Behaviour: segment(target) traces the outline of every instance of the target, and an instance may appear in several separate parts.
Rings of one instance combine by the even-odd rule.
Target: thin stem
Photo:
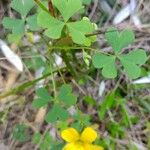
[[[37,5],[43,10],[48,13],[49,13],[48,9],[39,1],[41,0],[34,0]]]
[[[72,75],[72,76],[76,77],[77,76],[75,71],[70,63],[70,59],[69,61],[67,54],[66,56],[66,52],[62,51],[61,50],[62,57],[67,67]]]
[[[50,70],[52,77],[52,81],[54,92],[54,96],[56,99],[57,94],[56,90],[56,86],[54,78],[54,73],[52,71],[52,63],[49,59],[50,69]]]
[[[66,83],[64,78],[59,67],[56,62],[54,58],[53,59],[53,55],[52,57],[57,68],[60,75],[62,79],[63,83]],[[41,35],[42,39],[47,46],[49,50],[50,45],[43,36],[42,37]],[[51,51],[46,53],[49,55],[51,54]],[[46,55],[45,57],[48,61],[50,59],[46,58]]]
[[[56,63],[55,61],[55,64],[57,67],[59,73],[64,84],[67,82],[65,80],[59,67]]]
[[[105,28],[102,30],[97,29],[99,30],[95,30],[95,32],[88,34],[85,35],[88,37],[98,35],[107,33],[111,32],[115,32],[119,31],[115,29],[113,30],[107,31],[107,28]],[[137,31],[139,29],[137,28],[133,26],[133,28],[131,25],[132,29],[132,30]],[[140,31],[140,32],[144,32],[145,34],[145,31],[141,30]],[[121,27],[119,30],[123,30]]]
[[[0,94],[0,101],[4,98],[11,95],[14,95],[20,92],[21,91],[22,91],[30,87],[31,86],[32,86],[41,80],[51,75],[51,73],[47,73],[49,74],[46,74],[41,77],[31,81],[26,82],[21,85],[17,86],[17,87],[10,90],[4,93]],[[51,72],[53,72],[54,73],[59,71],[57,70],[55,70]],[[62,68],[60,69],[62,70],[66,67]]]
[[[105,54],[106,55],[112,55],[101,50],[98,50],[94,48],[83,46],[79,46],[75,47],[74,45],[74,47],[70,46],[61,46],[63,47],[59,46],[51,46],[50,45],[49,50],[59,49],[57,50],[70,50],[71,49],[78,50],[82,49],[80,50],[84,49],[94,51]]]

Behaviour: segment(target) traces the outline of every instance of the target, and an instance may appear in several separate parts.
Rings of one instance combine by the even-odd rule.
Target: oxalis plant
[[[51,77],[51,81],[44,86],[40,87],[36,90],[36,98],[32,101],[32,106],[37,109],[44,109],[48,111],[44,116],[45,121],[60,131],[59,137],[63,137],[61,141],[60,138],[54,139],[47,131],[43,135],[39,132],[35,132],[31,142],[38,145],[41,150],[50,150],[48,149],[57,150],[61,149],[68,150],[76,150],[80,149],[87,150],[101,150],[109,145],[103,143],[100,138],[97,139],[96,144],[92,144],[99,136],[94,129],[95,129],[91,121],[93,116],[86,114],[85,115],[79,107],[78,96],[73,91],[70,82],[66,77],[67,75],[76,81],[87,74],[95,68],[100,70],[101,74],[104,78],[116,78],[122,74],[125,74],[129,80],[137,78],[141,75],[141,66],[146,62],[147,58],[145,51],[142,49],[135,49],[128,51],[123,50],[134,42],[135,38],[134,32],[130,29],[126,29],[122,31],[118,31],[118,29],[114,27],[108,28],[105,32],[105,38],[107,42],[111,47],[111,51],[106,52],[99,47],[94,46],[96,39],[96,35],[100,33],[97,28],[97,25],[91,22],[88,18],[83,16],[84,5],[90,1],[84,0],[54,0],[50,1],[30,0],[12,0],[11,7],[15,12],[17,12],[20,19],[16,18],[5,17],[2,22],[4,27],[11,30],[13,32],[7,36],[10,42],[15,42],[19,44],[21,40],[24,36],[33,36],[36,32],[40,35],[42,44],[45,48],[44,53],[45,62],[43,65],[44,69],[43,73],[43,77],[40,78],[31,82],[26,83],[13,90],[13,94],[18,92],[20,89],[24,89],[29,86],[34,84],[40,80],[45,79],[49,76]],[[113,102],[110,96],[100,106],[89,96],[84,97],[86,102],[97,109],[99,120],[102,121],[108,109],[112,107]],[[26,132],[27,126],[20,124],[15,127],[13,135],[17,140],[24,141],[29,140],[28,136]],[[64,67],[60,68],[55,64],[54,53],[60,55],[65,65]],[[123,99],[119,104],[124,111],[125,102]],[[58,73],[62,81],[58,83],[55,73]],[[83,59],[81,61],[76,54],[81,54]],[[73,107],[75,112],[73,114],[68,110]],[[39,7],[37,11],[34,15],[35,9],[36,4]],[[125,111],[126,117],[128,121],[128,114]],[[120,134],[121,130],[117,128]],[[68,144],[65,146],[65,140]],[[30,42],[34,45],[37,43]],[[112,125],[116,127],[116,123]],[[114,93],[111,93],[112,98]]]

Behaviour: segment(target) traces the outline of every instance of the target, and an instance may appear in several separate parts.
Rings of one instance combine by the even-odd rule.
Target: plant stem
[[[49,13],[48,9],[39,1],[41,0],[34,0],[35,2],[40,8],[48,13]]]
[[[31,81],[23,83],[23,84],[18,86],[15,88],[11,89],[8,91],[4,93],[0,94],[0,101],[4,98],[11,95],[14,95],[26,89],[31,86],[32,86],[38,82],[39,81],[51,75],[51,73],[47,73],[49,74],[46,74],[41,77]],[[57,72],[59,70],[54,70],[53,73]],[[62,68],[60,69],[62,70],[66,67]]]
[[[67,56],[65,51],[61,51],[61,54],[64,61],[67,67],[72,75],[72,76],[77,77],[76,72],[73,68],[69,61],[68,56]]]
[[[73,50],[78,50],[82,49],[80,50],[84,49],[94,51],[107,55],[111,55],[111,54],[104,52],[105,51],[95,49],[95,48],[83,46],[79,46],[75,47],[74,45],[74,47],[70,46],[51,46],[50,45],[49,50],[55,50],[53,49],[62,50],[68,50],[75,49]]]
[[[53,69],[52,64],[49,58],[50,70],[52,78],[52,82],[54,91],[54,98],[56,98],[57,94],[56,90],[56,86],[54,78],[54,74],[52,70]]]
[[[78,47],[72,46],[61,46],[63,47],[59,46],[51,46],[50,45],[49,50],[59,49],[57,50],[72,50],[70,49],[79,50],[81,49],[82,51],[84,49],[97,52],[100,53],[111,56],[115,56],[114,55],[104,52],[105,51],[95,49],[95,48],[83,46],[76,46]]]

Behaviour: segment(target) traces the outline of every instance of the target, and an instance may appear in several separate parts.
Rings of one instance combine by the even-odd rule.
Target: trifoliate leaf
[[[44,11],[41,11],[39,14],[37,19],[38,25],[42,27],[48,29],[45,31],[45,35],[46,35],[51,38],[56,39],[58,39],[61,35],[62,30],[65,24],[64,23],[64,22],[58,20],[53,17],[48,13]]]
[[[66,23],[68,20],[68,19],[72,16],[82,8],[83,8],[82,5],[81,0],[74,0],[76,1],[72,0],[52,0],[53,5],[57,8],[63,17]]]
[[[28,26],[29,24],[29,29],[33,31],[36,31],[38,29],[37,20],[37,14],[30,16],[26,19]]]
[[[53,39],[57,39],[61,37],[62,29],[63,31],[64,26],[69,30],[67,33],[69,32],[69,34],[71,37],[74,43],[83,45],[90,46],[91,42],[95,41],[95,37],[93,35],[92,39],[91,37],[86,37],[86,34],[91,33],[93,32],[95,28],[93,24],[88,20],[83,20],[76,22],[67,22],[70,17],[80,9],[82,8],[81,1],[81,0],[74,1],[72,0],[67,0],[69,1],[63,0],[52,0],[53,4],[61,13],[64,19],[64,22],[57,19],[51,16],[50,13],[45,12],[47,11],[42,11],[39,13],[37,21],[39,26],[40,26],[46,29],[45,34],[46,35],[51,38]],[[65,31],[64,33],[66,33]]]
[[[61,87],[60,92],[58,98],[62,101],[64,101],[62,102],[68,106],[75,105],[77,100],[77,97],[72,93],[72,89],[70,85],[66,84],[65,84]]]
[[[94,28],[91,22],[87,20],[83,20],[79,21],[70,23],[67,23],[67,28],[68,26],[69,33],[72,38],[73,42],[77,43],[78,44],[89,46],[90,46],[91,42],[90,38],[86,37],[86,34],[91,33],[94,31]]]
[[[125,30],[119,33],[117,29],[118,28],[110,28],[106,31],[105,36],[106,38],[108,43],[110,44],[115,52],[116,53],[118,53],[123,48],[134,42],[135,37],[133,31],[129,29],[125,29]]]
[[[96,68],[102,68],[102,73],[104,77],[112,78],[116,77],[117,73],[115,65],[115,60],[116,56],[119,60],[120,58],[121,63],[123,66],[126,72],[130,78],[134,79],[140,76],[141,72],[141,70],[139,66],[140,65],[144,64],[147,59],[147,57],[145,51],[141,49],[137,49],[127,54],[121,54],[119,53],[121,49],[127,46],[133,42],[135,37],[133,31],[128,29],[124,30],[120,34],[116,28],[109,28],[106,33],[105,35],[108,42],[112,47],[115,52],[115,54],[114,56],[110,56],[103,54],[95,54],[93,58],[93,63]]]
[[[3,21],[2,22],[3,26],[8,29],[11,29],[13,34],[20,34],[24,33],[24,20],[19,19],[15,19],[7,17],[4,17]]]
[[[58,119],[62,121],[64,121],[68,119],[69,115],[67,111],[59,105],[55,104],[51,109],[46,116],[45,120],[49,123],[52,123],[58,120]]]
[[[15,10],[20,13],[22,17],[25,17],[31,9],[35,4],[34,5],[34,0],[13,0],[11,3],[11,7]]]
[[[97,53],[93,56],[92,61],[93,59],[93,64],[95,68],[102,68],[102,75],[107,78],[115,78],[117,75],[117,70],[115,64],[115,56],[108,56],[104,54]]]
[[[36,92],[36,93],[38,97],[38,98],[35,99],[32,103],[33,107],[38,108],[42,107],[49,103],[52,99],[52,98],[49,94],[45,88],[39,88]]]
[[[124,67],[125,70],[130,78],[134,79],[140,76],[141,70],[139,66],[137,65],[141,65],[145,63],[147,59],[147,57],[145,51],[141,49],[137,49],[137,50],[132,51],[127,54],[123,54],[119,56],[121,62]]]

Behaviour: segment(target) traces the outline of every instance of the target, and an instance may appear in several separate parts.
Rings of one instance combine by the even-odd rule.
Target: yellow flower
[[[70,128],[62,131],[61,133],[61,137],[67,142],[68,142],[63,149],[64,150],[103,150],[103,147],[97,145],[93,145],[92,142],[94,142],[97,137],[97,133],[90,127],[86,127],[80,135],[74,128]]]

